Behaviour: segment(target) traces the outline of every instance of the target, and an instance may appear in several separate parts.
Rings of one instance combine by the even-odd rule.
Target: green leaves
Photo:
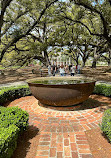
[[[12,156],[13,152],[15,149],[17,145],[17,140],[19,133],[24,131],[27,127],[28,126],[28,122],[29,116],[27,112],[20,109],[21,108],[15,107],[6,108],[4,107],[0,107],[0,158],[10,158]]]
[[[84,44],[85,39],[89,45],[91,37],[93,45],[94,43],[93,37],[98,42],[101,37],[104,41],[106,40],[111,47],[111,41],[110,36],[111,28],[110,26],[111,22],[111,18],[110,14],[111,12],[111,8],[109,4],[106,0],[100,3],[99,1],[95,2],[94,0],[77,0],[73,1],[71,0],[69,1],[43,0],[41,4],[41,0],[12,0],[12,1],[5,11],[3,25],[1,29],[2,34],[1,38],[2,44],[1,42],[0,50],[2,55],[0,60],[4,59],[3,60],[4,64],[6,64],[8,58],[9,63],[17,64],[17,62],[19,66],[23,60],[23,64],[30,62],[38,56],[39,60],[41,56],[42,60],[40,61],[46,61],[47,59],[42,59],[42,52],[45,51],[48,55],[48,49],[57,46],[61,46],[69,47],[69,43],[72,42],[77,46],[78,43],[81,44],[81,48]],[[29,49],[29,51],[25,51],[25,48]],[[17,60],[18,57],[21,60]],[[12,58],[7,57],[11,56]],[[13,51],[13,56],[12,54]]]
[[[96,84],[94,91],[94,93],[99,94],[106,95],[104,96],[110,97],[111,95],[111,85],[109,84],[110,85],[106,84]]]
[[[102,133],[106,133],[105,134],[110,142],[111,142],[111,108],[109,109],[104,112],[104,116],[102,118],[102,122],[100,126],[102,131],[104,132]]]
[[[4,127],[0,128],[0,158],[7,158],[5,157],[10,158],[12,156],[13,152],[17,146],[17,141],[19,129],[18,127],[14,125],[10,125],[9,127],[5,128]]]
[[[14,99],[29,95],[30,95],[30,91],[28,86],[24,85],[26,86],[9,87],[7,87],[0,89],[0,103],[3,104],[7,102],[8,100],[12,101]]]

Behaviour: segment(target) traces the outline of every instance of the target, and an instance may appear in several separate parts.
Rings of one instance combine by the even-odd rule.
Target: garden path
[[[88,109],[87,108],[82,110],[77,110],[74,108],[70,107],[64,110],[66,110],[67,111],[59,111],[65,109],[51,109],[41,106],[38,104],[38,100],[36,99],[32,96],[28,96],[16,100],[10,103],[9,106],[17,106],[25,110],[29,113],[30,118],[29,120],[29,124],[34,126],[34,127],[38,128],[40,137],[36,151],[35,157],[32,158],[92,158],[94,158],[93,157],[87,138],[86,133],[85,133],[87,130],[94,129],[98,128],[98,124],[101,122],[102,114],[103,116],[104,107],[99,106],[94,108]],[[110,105],[111,107],[111,100],[109,100],[108,105]],[[31,157],[26,156],[26,158],[31,158]],[[97,96],[94,97],[97,98]]]

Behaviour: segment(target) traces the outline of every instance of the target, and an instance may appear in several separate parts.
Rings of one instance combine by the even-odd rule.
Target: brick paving
[[[35,158],[93,158],[93,156],[91,153],[90,148],[84,131],[89,130],[93,128],[97,128],[99,123],[101,122],[101,120],[103,113],[100,109],[99,107],[91,109],[82,110],[66,111],[61,111],[53,109],[46,108],[38,105],[38,100],[36,99],[32,96],[27,96],[29,97],[24,97],[11,102],[9,106],[17,106],[25,110],[29,113],[29,124],[34,126],[38,128],[39,130],[40,135],[39,144],[37,148],[37,150]]]

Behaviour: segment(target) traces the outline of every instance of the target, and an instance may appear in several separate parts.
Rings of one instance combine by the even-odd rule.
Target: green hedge
[[[19,129],[20,127],[20,131],[21,131],[25,130],[28,125],[28,118],[29,116],[27,112],[22,110],[23,109],[21,109],[17,107],[11,107],[7,108],[3,107],[0,107],[0,127],[2,127],[6,128],[13,124],[17,126]]]
[[[29,89],[28,85],[21,85],[23,86],[19,86],[15,87],[16,86],[10,87],[0,88],[0,101],[1,105],[5,104],[6,102],[11,101],[18,98],[30,95],[31,93]]]
[[[104,113],[104,117],[103,115],[101,126],[100,124],[101,129],[103,132],[107,137],[110,142],[111,142],[111,108],[109,109],[107,109]]]
[[[14,151],[17,146],[17,141],[19,129],[18,127],[14,125],[10,125],[9,127],[5,128],[0,128],[0,158],[10,158],[13,154]]]
[[[12,156],[13,152],[15,149],[17,145],[17,142],[18,134],[22,132],[26,129],[28,125],[29,115],[26,111],[24,111],[21,109],[17,107],[11,107],[7,108],[3,107],[0,107],[0,158],[10,158]]]
[[[98,94],[105,95],[103,96],[111,97],[111,84],[107,84],[103,83],[105,84],[96,84],[94,89],[93,93]]]

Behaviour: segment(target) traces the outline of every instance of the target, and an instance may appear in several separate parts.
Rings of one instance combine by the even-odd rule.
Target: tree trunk
[[[82,58],[83,62],[82,67],[85,67],[85,64],[87,60],[87,58],[85,56]]]
[[[98,60],[94,59],[91,67],[94,68],[96,68],[96,65],[97,61]]]
[[[45,54],[43,55],[45,56],[43,56],[46,62],[45,63],[46,66],[48,66],[50,62],[49,61],[48,55],[46,50],[42,52]]]
[[[77,66],[78,66],[78,60],[76,59],[73,60],[75,61]]]
[[[110,49],[109,54],[108,66],[111,66],[111,51]]]
[[[108,66],[111,66],[111,58],[108,62]]]
[[[96,55],[97,48],[95,46],[94,52],[93,56],[94,54],[94,56],[91,68],[96,68],[97,58],[97,53]]]
[[[83,67],[85,67],[86,60],[83,60],[82,68]]]

